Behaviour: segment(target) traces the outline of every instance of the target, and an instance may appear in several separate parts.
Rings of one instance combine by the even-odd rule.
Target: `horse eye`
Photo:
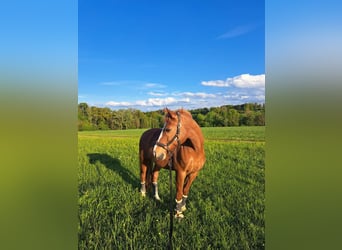
[[[172,130],[169,128],[165,128],[165,132],[170,132]]]

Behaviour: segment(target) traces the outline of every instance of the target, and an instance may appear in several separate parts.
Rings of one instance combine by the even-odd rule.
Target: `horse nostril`
[[[155,158],[158,160],[163,160],[164,158],[164,154],[162,153]]]

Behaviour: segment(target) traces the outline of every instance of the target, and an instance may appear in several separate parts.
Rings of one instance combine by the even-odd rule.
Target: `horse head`
[[[162,161],[166,159],[172,155],[175,151],[182,143],[186,134],[181,133],[181,127],[182,125],[181,120],[181,116],[180,111],[172,111],[166,108],[164,109],[165,117],[165,122],[158,139],[153,149],[154,156],[157,161]]]

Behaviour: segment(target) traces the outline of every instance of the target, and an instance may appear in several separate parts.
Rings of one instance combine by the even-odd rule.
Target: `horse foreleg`
[[[182,218],[185,216],[181,213],[185,210],[182,211],[183,192],[184,181],[186,176],[186,173],[182,171],[176,171],[176,213],[175,217],[178,218]]]
[[[196,178],[198,175],[198,170],[197,172],[193,172],[188,175],[186,179],[186,181],[183,188],[183,193],[186,197],[189,194],[190,188],[193,182]]]
[[[183,194],[182,201],[180,205],[180,209],[182,212],[186,210],[186,201],[188,197],[189,191],[193,181],[195,180],[198,174],[198,172],[192,172],[194,173],[190,173],[186,178],[186,180],[184,184],[183,190]]]
[[[154,188],[154,196],[156,200],[160,200],[159,194],[158,191],[158,179],[159,173],[160,167],[159,169],[156,165],[153,171],[152,181]]]

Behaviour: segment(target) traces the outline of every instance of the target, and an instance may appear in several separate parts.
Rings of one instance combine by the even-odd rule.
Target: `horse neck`
[[[186,120],[183,124],[181,130],[183,130],[186,135],[184,140],[183,143],[188,139],[190,139],[194,147],[195,151],[202,151],[203,149],[203,141],[204,141],[202,133],[199,126],[197,124],[192,118],[186,118]]]

